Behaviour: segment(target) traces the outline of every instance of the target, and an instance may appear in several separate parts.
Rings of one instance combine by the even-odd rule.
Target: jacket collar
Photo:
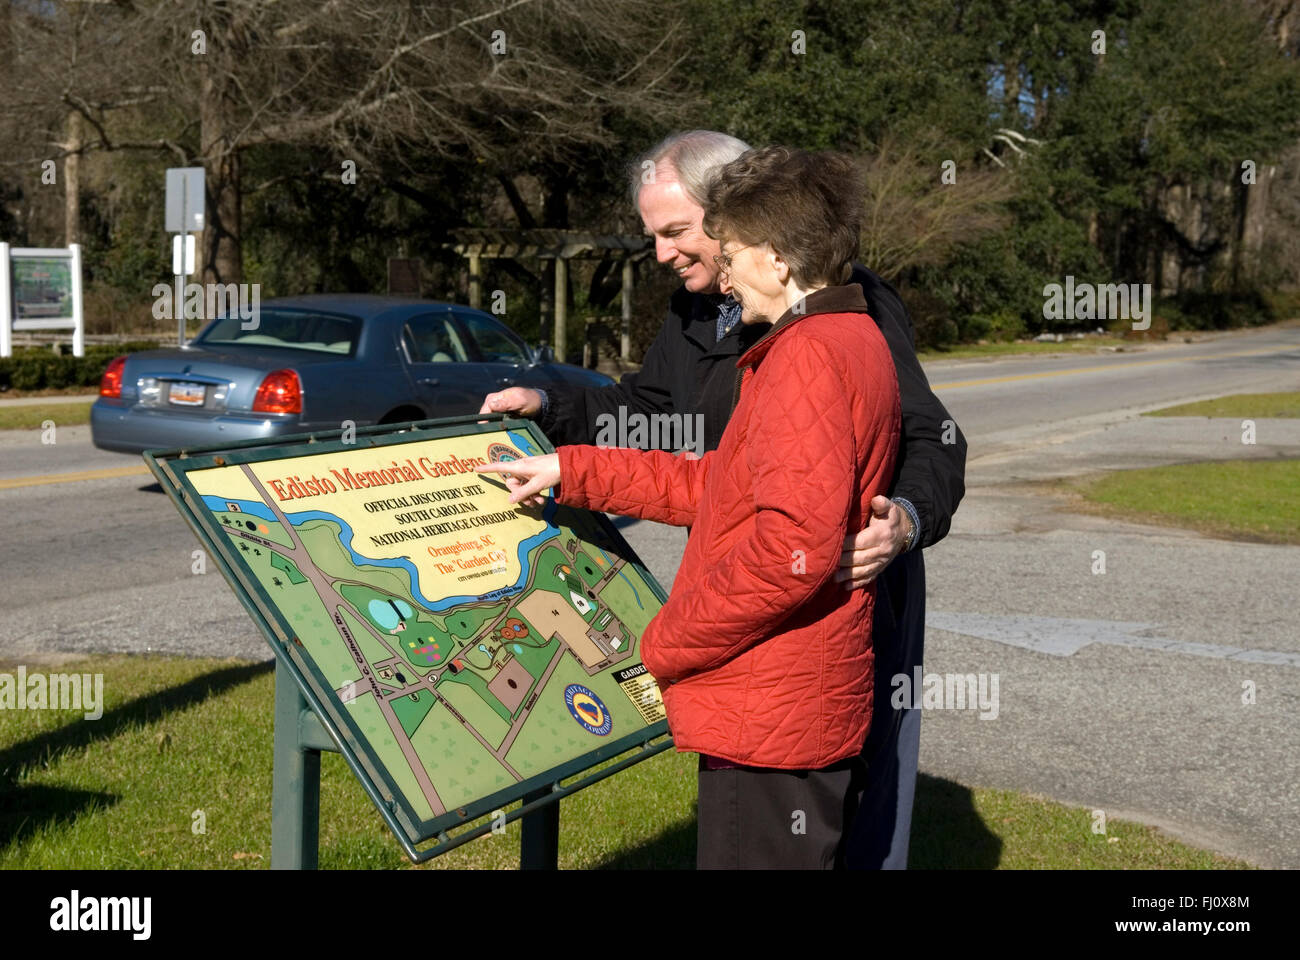
[[[751,346],[737,361],[737,368],[758,364],[771,347],[774,339],[801,319],[810,315],[833,313],[869,313],[861,286],[856,283],[850,282],[843,285],[829,286],[812,292],[803,299],[801,312],[796,313],[799,303],[785,312],[758,341]]]
[[[689,298],[689,308],[683,330],[684,335],[702,349],[706,350],[714,345],[716,338],[716,328],[718,295],[700,294],[691,294]],[[681,288],[685,292],[685,287]]]
[[[753,328],[740,323],[720,341],[716,341],[717,307],[717,296],[702,294],[690,294],[687,314],[683,319],[682,335],[701,350],[704,356],[737,357],[755,341],[757,333]],[[686,292],[683,286],[680,291]]]

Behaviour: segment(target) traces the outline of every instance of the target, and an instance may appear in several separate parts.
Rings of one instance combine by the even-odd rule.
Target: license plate
[[[176,405],[193,406],[202,406],[205,401],[205,385],[200,383],[172,382],[169,389],[169,402]]]

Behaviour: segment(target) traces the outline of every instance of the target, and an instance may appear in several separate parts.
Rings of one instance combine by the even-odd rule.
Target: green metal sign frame
[[[665,720],[640,729],[553,768],[429,819],[421,819],[366,741],[351,714],[334,700],[332,687],[314,662],[302,652],[295,630],[223,532],[187,475],[191,472],[218,467],[395,446],[421,441],[509,430],[524,433],[541,451],[554,451],[534,422],[490,414],[360,428],[345,442],[342,429],[187,449],[147,451],[144,459],[268,641],[277,659],[276,785],[294,793],[274,801],[273,834],[281,834],[295,866],[315,866],[315,824],[297,821],[315,818],[315,789],[319,774],[318,750],[338,749],[412,861],[421,863],[494,829],[493,820],[466,826],[497,812],[519,800],[522,806],[503,815],[505,823],[524,817],[524,857],[538,867],[553,856],[558,815],[540,808],[672,746]],[[665,592],[604,514],[591,514],[597,525],[649,586],[661,604],[668,600]],[[421,851],[416,845],[433,839],[438,841]],[[598,770],[591,769],[621,756],[618,761]],[[288,819],[277,827],[275,815]],[[317,781],[291,786],[304,778]],[[529,856],[530,833],[535,850]]]

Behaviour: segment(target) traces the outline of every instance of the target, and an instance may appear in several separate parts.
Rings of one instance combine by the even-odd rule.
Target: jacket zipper
[[[733,415],[738,404],[741,388],[743,381],[744,373],[750,368],[747,366],[739,369],[736,378],[730,412]]]

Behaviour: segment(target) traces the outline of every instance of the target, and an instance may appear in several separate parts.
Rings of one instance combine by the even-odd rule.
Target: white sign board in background
[[[196,248],[194,235],[177,235],[173,237],[172,268],[172,274],[185,276],[192,275],[195,271],[195,252]]]
[[[12,248],[6,243],[0,243],[0,357],[12,356],[12,332],[25,330],[72,329],[74,356],[84,356],[84,322],[82,310],[81,250],[78,244],[65,248]]]

